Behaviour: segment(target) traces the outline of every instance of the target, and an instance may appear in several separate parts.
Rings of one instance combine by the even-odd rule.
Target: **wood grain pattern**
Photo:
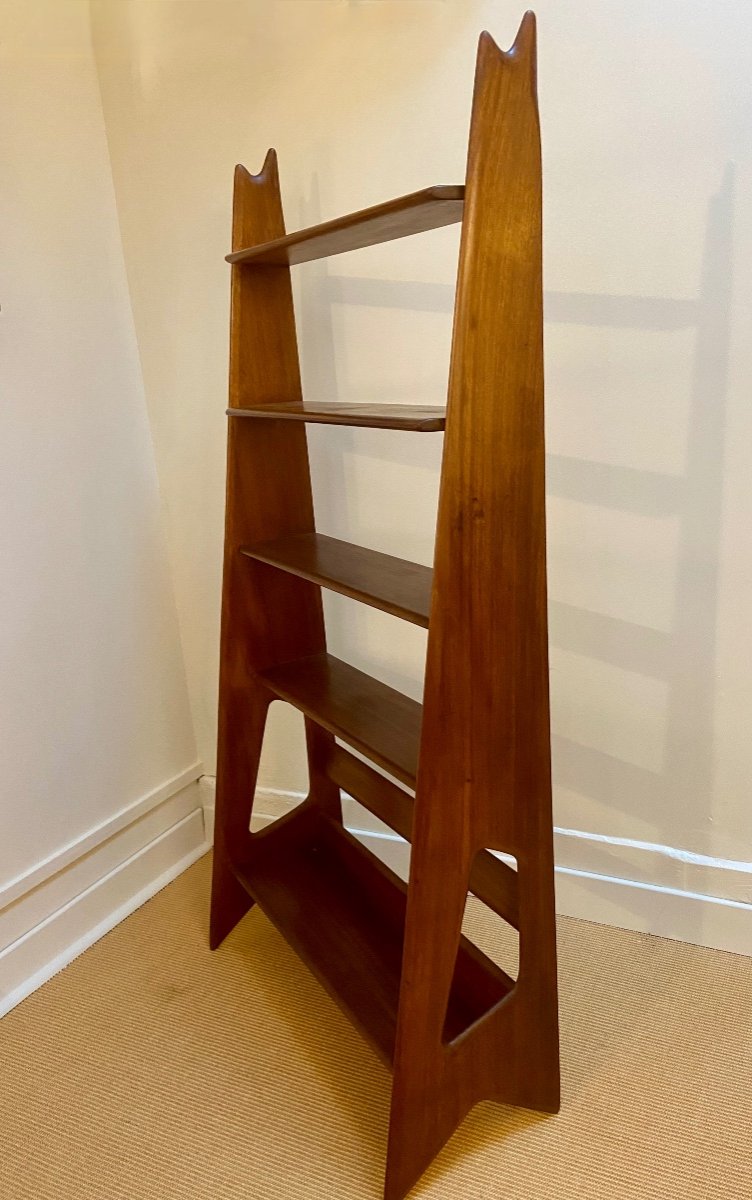
[[[326,761],[326,773],[336,784],[407,841],[412,841],[414,803],[410,795],[378,774],[368,765],[339,746],[334,746]],[[470,873],[469,891],[515,928],[519,928],[518,880],[515,870],[485,850],[477,855]]]
[[[249,822],[267,711],[273,696],[258,680],[257,672],[274,663],[325,651],[325,635],[320,590],[293,575],[272,571],[239,555],[241,545],[314,530],[314,522],[305,428],[302,424],[275,422],[229,422],[219,695],[217,788],[211,927],[211,945],[218,945],[251,904],[247,893],[238,883],[233,865],[247,856],[250,848]],[[280,394],[300,398],[300,379],[290,277],[286,268],[266,268],[248,272],[233,267],[231,291],[230,402],[234,408],[262,404]],[[284,233],[275,151],[270,150],[260,174],[252,177],[243,167],[236,168],[233,215],[233,245],[240,246],[253,239],[272,239]],[[339,810],[339,790],[321,774],[312,779],[311,799],[335,813]],[[306,731],[314,758],[332,737],[314,725]]]
[[[284,232],[274,152],[255,178],[238,168],[235,185],[227,503],[220,684],[220,728],[212,944],[216,946],[255,899],[394,1069],[385,1190],[385,1200],[402,1200],[471,1107],[486,1098],[554,1113],[560,1105],[547,656],[542,347],[541,188],[534,17],[527,13],[511,50],[503,54],[486,33],[479,42],[465,189],[433,189],[288,237]],[[303,405],[288,264],[461,219],[462,233],[447,410],[396,406]],[[305,430],[310,420],[406,429],[446,428],[434,572],[315,533]],[[424,706],[326,653],[321,584],[429,628]],[[311,792],[300,808],[252,837],[247,829],[267,710],[274,697],[295,704],[305,715]],[[342,828],[341,787],[413,842],[407,887]],[[461,936],[468,888],[519,930],[520,966],[516,983]],[[415,799],[334,741],[335,735],[414,791]],[[493,849],[515,856],[517,873],[489,852]]]
[[[377,428],[419,432],[431,432],[442,431],[445,426],[445,409],[441,407],[393,404],[348,404],[336,402],[319,402],[279,401],[240,409],[228,409],[227,414],[231,417],[284,420],[358,427]]]
[[[472,114],[439,509],[409,893],[386,1182],[386,1200],[401,1200],[470,1108],[480,1099],[493,1099],[551,1112],[560,1106],[552,842],[546,596],[542,314],[540,141],[536,97],[535,18],[528,12],[510,52],[502,53],[487,33],[480,40]],[[460,1040],[446,1043],[442,1020],[453,979],[467,889],[475,856],[484,847],[514,854],[519,866],[520,971],[514,991]]]
[[[422,706],[408,697],[331,655],[319,654],[283,664],[262,673],[261,679],[270,692],[294,705],[319,724],[376,762],[396,778],[410,786],[415,781]]]
[[[285,825],[258,841],[248,861],[236,868],[239,880],[329,992],[389,1065],[393,1059],[404,927],[406,885],[338,825],[309,807],[292,815]],[[458,969],[449,1001],[447,1016],[448,1028],[459,1033],[510,992],[512,981],[466,939],[461,940]]]
[[[464,193],[463,186],[438,185],[281,237],[235,251],[226,258],[229,263],[291,265],[326,257],[442,227],[462,220]]]
[[[340,745],[335,745],[328,758],[326,769],[329,776],[342,789],[406,840],[411,841],[414,803],[412,795],[396,784],[386,779],[372,767]]]
[[[320,534],[310,533],[295,535],[250,547],[242,547],[242,553],[253,559],[269,564],[423,627],[428,627],[432,573],[430,568]]]

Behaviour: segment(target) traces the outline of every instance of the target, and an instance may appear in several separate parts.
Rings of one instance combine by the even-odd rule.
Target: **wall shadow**
[[[694,332],[694,354],[687,419],[685,469],[681,477],[551,458],[547,480],[550,494],[653,517],[674,516],[678,532],[670,629],[660,630],[551,602],[551,642],[586,656],[660,680],[667,684],[666,716],[660,770],[649,770],[561,737],[554,736],[555,781],[608,807],[636,815],[658,843],[674,845],[673,818],[680,810],[684,828],[693,830],[693,851],[710,854],[713,794],[715,675],[724,452],[729,363],[734,184],[734,169],[730,163],[708,206],[699,293],[695,301],[618,297],[618,303],[606,306],[609,322],[624,327],[655,330],[691,327]],[[612,872],[631,879],[634,867],[611,852]],[[553,307],[559,319],[568,319],[560,304]],[[622,904],[630,904],[630,889],[623,889]],[[697,932],[701,931],[702,911],[697,905]]]

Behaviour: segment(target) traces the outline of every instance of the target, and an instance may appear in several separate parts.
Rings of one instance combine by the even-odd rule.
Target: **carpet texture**
[[[0,1197],[5,1200],[363,1200],[380,1197],[388,1104],[388,1074],[258,910],[253,910],[214,956],[207,949],[209,861],[206,857],[0,1022]],[[411,1195],[418,1200],[749,1200],[752,1196],[752,960],[569,919],[560,920],[563,1109],[553,1118],[486,1104],[476,1108]],[[487,946],[495,925],[474,905],[470,918]]]

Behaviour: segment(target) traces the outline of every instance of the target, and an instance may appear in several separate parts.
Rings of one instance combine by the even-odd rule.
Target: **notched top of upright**
[[[227,256],[229,264],[254,263],[261,265],[292,265],[342,253],[442,227],[462,220],[464,205],[464,185],[436,185],[417,192],[254,246],[238,250]]]

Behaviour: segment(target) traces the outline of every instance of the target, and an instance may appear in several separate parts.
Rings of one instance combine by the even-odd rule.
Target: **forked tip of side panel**
[[[516,37],[510,51],[520,55],[534,53],[536,42],[537,22],[535,13],[531,10],[527,10],[523,16]]]
[[[273,147],[268,149],[260,171],[256,174],[252,174],[246,167],[241,164],[237,164],[235,168],[235,182],[252,182],[256,183],[263,182],[276,174],[277,168],[277,155],[276,151]]]
[[[493,54],[498,57],[519,59],[528,58],[534,56],[536,47],[536,16],[532,10],[527,10],[523,16],[515,38],[509,50],[503,51],[488,31],[482,31],[479,40],[479,57],[489,54]]]

